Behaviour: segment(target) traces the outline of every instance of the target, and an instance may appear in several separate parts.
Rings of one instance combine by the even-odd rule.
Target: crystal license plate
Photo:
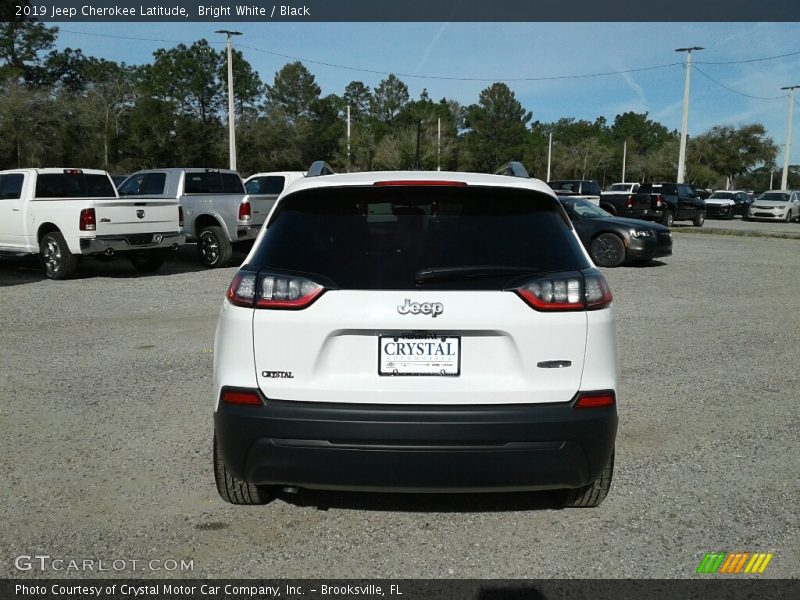
[[[379,375],[386,376],[460,376],[460,336],[379,336]]]

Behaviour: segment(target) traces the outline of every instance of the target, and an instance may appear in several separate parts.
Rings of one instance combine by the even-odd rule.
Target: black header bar
[[[283,21],[306,22],[553,22],[557,21],[596,22],[800,22],[800,3],[795,0],[729,0],[722,2],[687,0],[524,0],[335,0],[43,0],[18,0],[3,0],[11,4],[11,15],[4,9],[2,18],[11,19],[27,17],[46,22],[137,21],[216,22],[264,22]]]
[[[742,576],[711,578],[660,580],[589,580],[473,580],[459,579],[395,580],[249,579],[240,580],[200,579],[86,579],[76,578],[39,580],[30,578],[0,581],[0,592],[4,600],[222,600],[534,600],[674,600],[678,599],[729,600],[782,600],[799,597],[800,580],[763,580]]]

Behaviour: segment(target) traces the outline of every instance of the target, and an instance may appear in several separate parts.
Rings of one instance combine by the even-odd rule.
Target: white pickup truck
[[[180,202],[185,218],[184,232],[188,241],[196,241],[199,259],[205,266],[213,268],[226,266],[230,260],[234,245],[248,243],[255,239],[273,203],[266,198],[246,196],[241,178],[236,171],[221,169],[189,168],[165,168],[139,171],[129,176],[119,187],[119,195],[126,198],[153,199],[168,199]]]
[[[40,254],[47,278],[66,279],[76,272],[79,257],[93,256],[102,257],[124,256],[130,259],[137,271],[150,272],[157,270],[164,263],[164,250],[176,248],[186,240],[181,230],[180,208],[175,200],[143,200],[119,199],[108,173],[99,170],[63,168],[0,170],[0,255],[16,255]]]

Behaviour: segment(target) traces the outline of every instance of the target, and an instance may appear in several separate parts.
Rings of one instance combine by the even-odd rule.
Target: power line
[[[76,31],[58,27],[59,31],[65,32],[78,35],[83,35],[87,36],[129,40],[138,41],[148,41],[164,43],[173,43],[178,44],[193,43],[183,40],[138,37],[117,35],[89,32]],[[215,41],[207,41],[211,44],[224,44],[227,42]]]
[[[681,65],[683,64],[679,62],[623,70],[584,74],[578,74],[558,76],[530,77],[495,77],[491,78],[459,77],[431,75],[422,75],[398,72],[393,72],[361,68],[314,60],[302,57],[284,54],[240,44],[239,47],[302,62],[359,72],[382,75],[388,75],[393,74],[399,77],[438,80],[484,82],[521,82],[542,81],[589,78],[615,75],[659,69]]]
[[[480,82],[527,82],[581,79],[617,75],[654,70],[684,65],[682,62],[676,62],[622,70],[593,73],[535,77],[498,77],[488,78],[427,75],[387,71],[350,66],[281,53],[239,43],[238,47],[286,59],[333,68],[357,72],[386,76],[393,74],[399,77],[408,78],[451,81]],[[695,69],[708,79],[717,85],[735,94],[752,99],[771,100],[782,98],[784,96],[770,97],[756,96],[740,92],[716,80],[696,66],[700,64],[719,65],[753,63],[800,55],[800,50],[779,55],[736,61],[695,61],[693,65]],[[126,36],[61,29],[61,31],[74,34],[127,40],[182,44],[191,42],[169,39]],[[223,42],[209,41],[210,44],[220,44]]]
[[[578,74],[555,76],[506,78],[500,77],[486,78],[425,75],[362,68],[316,60],[298,56],[286,54],[242,44],[238,44],[237,47],[246,49],[291,60],[297,60],[306,63],[346,70],[387,76],[393,74],[399,77],[410,78],[456,81],[491,82],[523,82],[561,80],[590,78],[623,74],[660,69],[681,65],[683,63],[677,62],[658,65],[621,70],[584,74]],[[140,41],[147,41],[163,43],[189,43],[185,41],[157,38],[150,38],[83,32],[64,29],[60,31],[74,34]],[[223,42],[210,41],[209,43],[214,44]]]
[[[696,61],[695,64],[721,65],[736,64],[742,64],[773,60],[793,56],[800,55],[800,50],[789,53],[767,57],[734,61],[718,61],[714,62],[710,61]]]
[[[765,97],[752,95],[741,92],[722,83],[714,79],[694,64],[693,63],[693,68],[701,74],[712,82],[721,87],[731,92],[741,96],[753,99],[764,100],[775,100],[784,98],[786,96]]]

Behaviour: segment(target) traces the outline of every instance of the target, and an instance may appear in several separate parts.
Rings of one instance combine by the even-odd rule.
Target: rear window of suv
[[[520,275],[501,275],[445,278],[418,283],[416,273],[429,269],[483,266],[526,270],[531,273],[573,271],[590,266],[553,199],[543,194],[511,188],[463,187],[369,187],[321,188],[296,192],[283,200],[269,222],[266,236],[262,239],[250,261],[249,268],[270,269],[308,275],[324,284],[346,289],[501,289]]]

